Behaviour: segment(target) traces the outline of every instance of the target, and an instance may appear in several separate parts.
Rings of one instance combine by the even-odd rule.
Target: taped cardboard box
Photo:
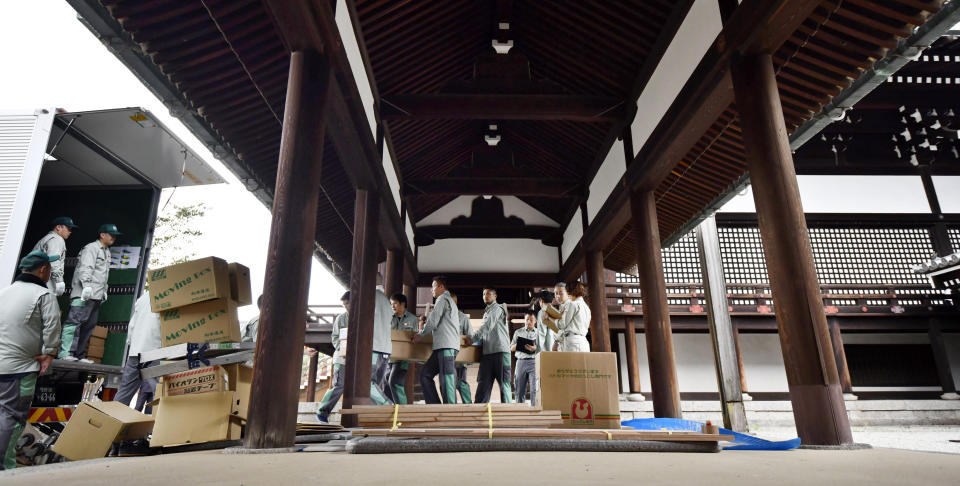
[[[150,283],[151,308],[154,313],[214,299],[230,299],[230,281],[228,265],[224,260],[214,257],[208,257],[149,271],[148,279]]]
[[[237,410],[235,391],[200,393],[161,397],[155,413],[155,421],[150,442],[150,447],[165,447],[236,439],[240,439],[240,425],[235,416]]]
[[[244,420],[248,419],[249,399],[253,375],[253,368],[243,363],[236,363],[224,367],[227,373],[229,389],[235,392],[236,396],[236,416]]]
[[[236,302],[228,298],[223,298],[176,308],[161,312],[161,333],[164,347],[189,342],[239,342],[241,338]]]
[[[101,343],[96,343],[91,340],[86,351],[86,357],[91,358],[98,358],[102,359],[104,355],[105,349],[104,345]]]
[[[121,440],[144,438],[150,434],[154,426],[154,419],[147,415],[142,414],[119,402],[81,402],[73,412],[67,425],[53,446],[53,451],[71,460],[102,458],[107,454],[112,443]]]
[[[161,381],[162,385],[158,398],[200,393],[228,391],[228,373],[222,366],[209,366],[163,376]]]
[[[231,298],[237,302],[239,306],[249,305],[253,303],[251,286],[250,273],[247,267],[238,263],[228,263],[228,270],[231,294]]]
[[[105,340],[108,335],[108,331],[106,327],[100,326],[95,326],[93,331],[91,335],[91,339],[95,338]]]
[[[432,336],[428,335],[423,337],[422,341],[415,344],[411,342],[414,332],[412,331],[407,331],[391,330],[392,349],[391,361],[407,361],[424,362],[428,360],[432,352]],[[482,347],[478,346],[461,346],[460,350],[454,361],[462,364],[479,362],[482,355]],[[467,336],[461,336],[461,343],[465,337]]]
[[[618,392],[618,372],[615,353],[589,352],[547,352],[538,354],[536,358],[536,371],[539,381],[538,402],[544,410],[560,410],[563,424],[555,427],[570,428],[618,429],[620,420]]]

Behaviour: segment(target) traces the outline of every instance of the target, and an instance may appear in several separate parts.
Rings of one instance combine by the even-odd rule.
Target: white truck
[[[65,318],[72,275],[81,246],[97,239],[97,228],[104,223],[115,223],[124,234],[112,250],[125,257],[112,263],[107,300],[101,308],[99,323],[108,330],[101,365],[54,360],[52,371],[39,379],[29,421],[35,428],[21,439],[22,459],[38,464],[52,458],[46,449],[80,400],[86,382],[103,383],[98,395],[108,401],[116,393],[125,349],[125,332],[135,301],[143,287],[162,188],[222,183],[223,179],[194,152],[148,111],[138,107],[79,112],[50,109],[26,110],[0,110],[0,286],[7,286],[16,276],[18,260],[32,248],[36,241],[49,231],[52,218],[69,215],[79,226],[68,239],[64,279],[68,287],[60,303]]]

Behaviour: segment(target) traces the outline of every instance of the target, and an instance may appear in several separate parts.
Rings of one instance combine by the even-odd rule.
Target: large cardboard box
[[[240,306],[249,305],[253,303],[251,286],[250,273],[249,269],[244,265],[237,263],[229,263],[228,268],[231,296]]]
[[[222,298],[160,312],[161,320],[162,347],[189,342],[239,342],[241,338],[236,302],[228,298]]]
[[[71,460],[102,458],[107,454],[112,443],[119,440],[146,438],[154,428],[154,418],[140,413],[121,403],[111,401],[109,402],[81,402],[74,411],[66,427],[53,446],[53,451]]]
[[[228,265],[224,260],[214,257],[208,257],[149,271],[148,279],[150,284],[151,309],[156,312],[188,305],[213,299],[230,299],[230,282]]]
[[[236,415],[240,418],[246,420],[248,415],[249,403],[249,399],[253,375],[253,368],[243,363],[237,363],[225,366],[228,376],[228,383],[229,389],[235,391],[236,403]]]
[[[160,397],[165,397],[199,393],[218,392],[227,391],[227,372],[222,366],[210,366],[208,367],[198,368],[174,374],[163,376]]]
[[[619,429],[620,416],[618,394],[618,373],[615,353],[591,352],[544,352],[538,354],[536,358],[537,376],[540,382],[538,403],[545,410],[560,410],[563,421],[562,428],[584,428]]]
[[[96,343],[91,340],[87,348],[86,353],[86,357],[91,358],[98,358],[102,359],[104,355],[105,349],[103,343]]]
[[[91,339],[96,338],[105,340],[108,335],[108,328],[101,326],[95,326],[93,330],[91,335]]]
[[[236,410],[236,399],[234,391],[226,391],[161,397],[156,408],[154,428],[150,441],[150,447],[161,447],[208,442],[239,439],[239,425],[234,417]]]
[[[391,361],[407,361],[424,362],[428,360],[432,352],[432,336],[426,335],[420,343],[414,344],[411,341],[414,331],[405,331],[391,330],[392,350]],[[474,363],[479,362],[482,355],[482,346],[461,346],[460,350],[455,360],[456,363]]]

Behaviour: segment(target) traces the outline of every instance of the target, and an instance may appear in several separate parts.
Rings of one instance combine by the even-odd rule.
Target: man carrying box
[[[115,224],[102,224],[99,229],[99,239],[83,247],[73,276],[70,309],[64,323],[61,343],[60,358],[69,361],[79,360],[85,363],[92,363],[92,360],[85,359],[88,341],[97,323],[101,303],[107,300],[107,295],[110,259],[109,247],[115,243],[118,236],[122,235]]]
[[[12,469],[16,467],[16,443],[22,432],[28,416],[38,375],[45,372],[54,358],[60,345],[60,315],[56,297],[47,287],[52,271],[51,264],[60,257],[38,250],[31,252],[20,261],[19,267],[22,272],[11,285],[0,291],[0,447],[4,447],[5,453],[0,469]]]
[[[446,285],[446,277],[434,276],[432,283],[432,292],[436,300],[433,310],[426,316],[423,328],[419,333],[414,335],[412,340],[414,344],[419,343],[424,335],[431,334],[433,338],[431,355],[424,365],[419,377],[426,403],[431,404],[438,404],[442,401],[446,404],[456,404],[455,369],[454,363],[461,344],[458,308],[452,299]],[[433,378],[440,374],[440,393],[439,395]]]
[[[119,390],[114,400],[129,406],[134,394],[139,394],[135,409],[150,415],[150,407],[144,410],[145,404],[152,401],[158,381],[154,378],[145,380],[141,378],[141,370],[159,363],[155,361],[141,363],[140,358],[141,353],[158,349],[162,346],[161,325],[160,315],[151,311],[149,290],[145,290],[135,303],[135,307],[127,328],[127,342],[128,352],[123,367],[121,382]]]
[[[528,386],[531,406],[536,406],[536,355],[541,351],[539,335],[536,328],[537,322],[537,312],[528,308],[525,312],[525,326],[514,332],[511,349],[517,359],[515,376],[516,384],[516,400],[519,404],[524,402]]]
[[[466,380],[466,364],[460,364],[455,366],[456,372],[456,386],[462,403],[467,404],[473,403],[469,384]],[[469,316],[458,309],[461,335],[469,336],[473,331]],[[458,298],[452,290],[450,293],[455,303],[459,306]]]
[[[483,292],[483,299],[487,306],[484,313],[482,327],[470,335],[474,341],[482,341],[482,354],[478,376],[478,387],[475,396],[475,403],[486,403],[490,401],[491,393],[494,380],[499,383],[502,403],[512,403],[510,344],[509,330],[508,326],[509,314],[506,307],[496,302],[497,291],[489,286],[485,286]]]
[[[392,353],[391,326],[393,312],[389,299],[379,285],[375,292],[374,326],[373,333],[371,375],[371,386],[370,397],[374,404],[381,405],[394,404],[390,397],[389,386],[389,358]]]
[[[320,403],[317,413],[317,417],[320,422],[327,423],[329,415],[343,394],[344,368],[345,360],[340,351],[341,343],[341,329],[345,331],[348,326],[348,315],[349,309],[350,291],[346,291],[341,298],[341,302],[345,310],[345,312],[337,316],[332,328],[331,341],[334,349],[332,381],[332,385],[325,394]]]
[[[417,318],[415,315],[407,311],[407,300],[405,295],[401,293],[397,293],[390,297],[393,312],[391,323],[391,330],[413,331],[415,332],[419,330],[419,326]],[[407,373],[410,365],[410,361],[395,361],[390,366],[388,393],[391,393],[391,399],[397,404],[406,404],[408,403],[405,391],[405,385]]]

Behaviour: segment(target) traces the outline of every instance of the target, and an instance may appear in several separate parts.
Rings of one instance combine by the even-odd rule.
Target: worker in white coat
[[[62,295],[65,291],[64,272],[64,263],[66,256],[66,241],[70,236],[73,230],[77,228],[72,219],[72,217],[56,217],[51,223],[52,229],[35,244],[32,251],[40,250],[48,255],[57,257],[57,259],[51,262],[52,273],[50,279],[47,284],[48,288],[58,296]]]
[[[135,409],[149,414],[151,409],[144,410],[147,403],[152,401],[157,384],[157,378],[142,379],[141,370],[160,363],[156,361],[146,361],[141,360],[141,354],[158,349],[162,346],[161,322],[160,315],[152,311],[150,304],[149,290],[145,290],[135,303],[134,311],[127,328],[127,356],[124,362],[119,390],[114,400],[129,406],[134,394],[138,396]]]
[[[0,469],[11,469],[16,467],[16,445],[27,420],[36,385],[38,375],[45,372],[58,352],[60,342],[60,314],[55,295],[46,286],[52,272],[51,263],[59,258],[38,250],[31,252],[20,260],[19,268],[22,272],[11,285],[0,291],[0,446],[6,451]]]
[[[60,359],[92,363],[92,360],[85,359],[88,342],[98,321],[100,305],[107,300],[108,289],[109,267],[111,258],[109,249],[116,241],[118,236],[122,235],[115,224],[102,224],[99,229],[99,239],[82,247],[72,281],[70,310],[64,323],[61,341]]]
[[[586,288],[581,282],[577,281],[570,284],[558,283],[555,288],[555,294],[562,304],[560,309],[563,314],[556,322],[559,329],[557,341],[554,345],[559,351],[568,352],[590,352],[590,345],[586,338],[590,328],[591,312],[585,300]]]

